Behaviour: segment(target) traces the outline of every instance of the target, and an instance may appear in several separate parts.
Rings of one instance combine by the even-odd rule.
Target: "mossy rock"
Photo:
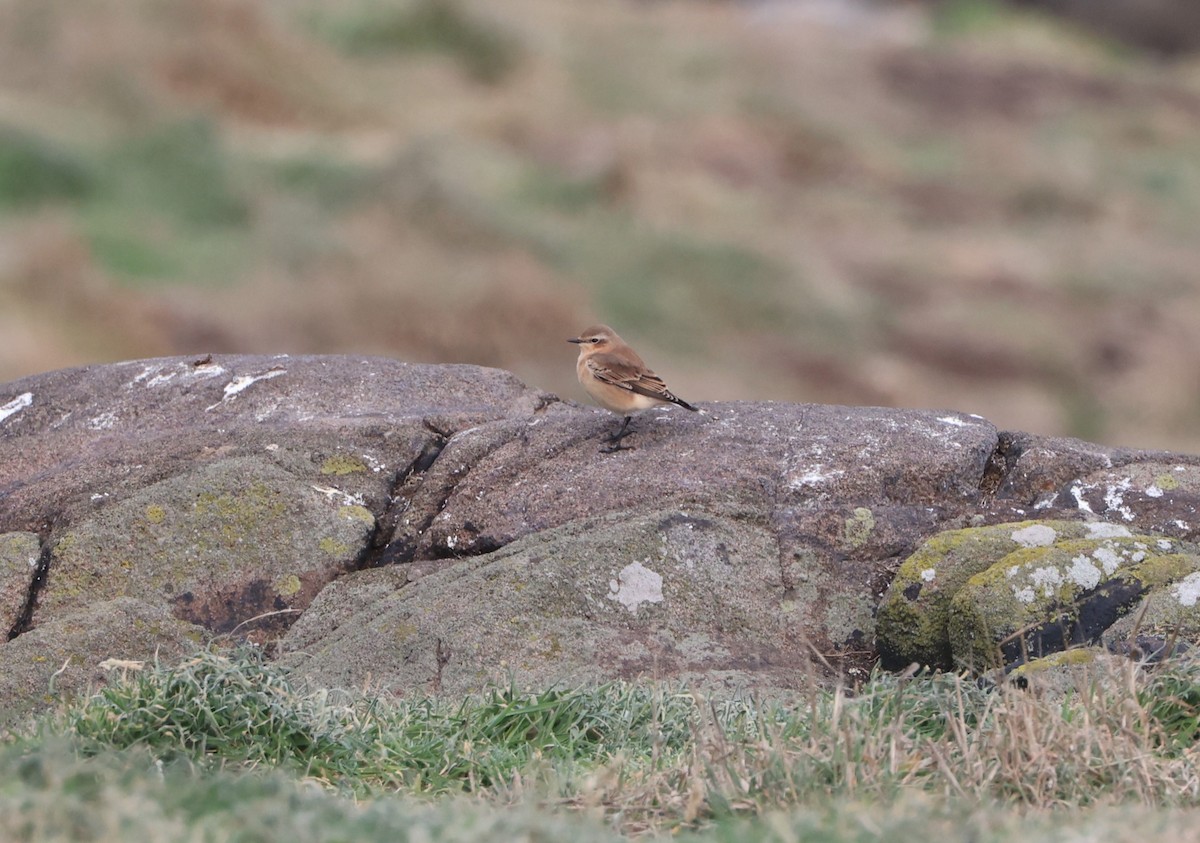
[[[1047,520],[1026,521],[947,531],[935,535],[919,547],[900,567],[878,610],[876,633],[881,662],[886,669],[897,670],[913,663],[939,668],[950,668],[952,660],[947,624],[951,600],[972,576],[986,570],[1009,553],[1022,548],[1047,547],[1063,540],[1112,534],[1129,535],[1127,528],[1102,522],[1091,523]]]
[[[1007,672],[1007,681],[1018,688],[1055,699],[1063,699],[1070,696],[1090,693],[1089,689],[1108,686],[1126,680],[1131,669],[1137,669],[1127,658],[1113,655],[1100,646],[1071,647],[1015,666]]]
[[[208,464],[152,485],[72,525],[55,540],[47,582],[39,597],[35,624],[78,610],[95,601],[127,597],[171,606],[178,617],[218,632],[229,632],[251,618],[269,615],[254,628],[279,633],[328,581],[350,566],[367,545],[375,525],[373,515],[363,507],[328,495],[262,457],[240,457]]]
[[[979,671],[1043,656],[1075,645],[1099,643],[1103,631],[1132,609],[1150,589],[1183,579],[1200,570],[1200,555],[1194,545],[1161,536],[1132,536],[1068,540],[1049,546],[1023,548],[1008,554],[984,571],[973,575],[951,600],[947,627],[955,666]]]
[[[39,537],[35,534],[26,532],[0,533],[0,618],[1,632],[7,632],[16,622],[25,604],[41,549]]]
[[[1139,604],[1105,631],[1102,642],[1111,650],[1157,661],[1168,652],[1178,653],[1200,643],[1200,572],[1194,572],[1173,583],[1153,589]]]
[[[1093,664],[1102,650],[1091,647],[1079,647],[1061,651],[1017,665],[1011,672],[1012,677],[1031,677],[1051,671],[1066,668]]]

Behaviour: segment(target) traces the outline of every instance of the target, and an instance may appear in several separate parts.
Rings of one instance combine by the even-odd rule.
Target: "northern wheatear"
[[[567,340],[580,346],[577,364],[577,377],[587,393],[601,406],[613,412],[624,415],[624,420],[617,432],[605,439],[609,446],[600,450],[607,453],[629,448],[620,444],[626,434],[634,412],[657,406],[673,403],[692,411],[699,410],[675,395],[669,390],[663,380],[647,367],[641,357],[608,326],[598,325],[587,329],[578,337]]]

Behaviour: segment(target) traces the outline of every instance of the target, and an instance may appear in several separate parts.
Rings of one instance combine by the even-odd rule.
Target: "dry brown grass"
[[[1181,669],[1184,679],[1153,680],[1133,663],[1115,660],[1081,669],[1058,687],[1022,690],[1009,686],[984,690],[974,681],[956,677],[876,682],[856,695],[815,690],[799,707],[762,715],[750,730],[742,720],[732,729],[727,712],[700,702],[701,719],[688,755],[669,765],[623,764],[619,761],[595,774],[570,802],[620,816],[632,829],[645,830],[733,814],[763,815],[823,804],[898,806],[923,798],[958,810],[1016,809],[1024,817],[1054,817],[1059,810],[1102,806],[1195,808],[1200,797],[1195,730],[1195,665]],[[1170,718],[1186,713],[1187,726]],[[1177,697],[1163,692],[1183,689]]]
[[[901,4],[840,21],[795,4],[565,4],[551,0],[513,0],[502,14],[478,0],[426,0],[425,7],[450,8],[466,35],[359,51],[350,35],[404,20],[418,0],[338,5],[260,0],[35,2],[2,0],[0,17],[0,120],[66,146],[92,172],[96,186],[85,198],[51,203],[74,257],[66,262],[25,237],[47,211],[21,205],[0,218],[0,297],[11,342],[0,348],[0,379],[70,363],[174,352],[229,351],[382,352],[419,360],[467,361],[510,368],[536,385],[579,398],[563,339],[596,318],[614,322],[688,398],[800,400],[957,408],[982,413],[1001,425],[1125,444],[1200,450],[1199,349],[1190,339],[1200,315],[1195,219],[1200,206],[1200,77],[1195,66],[1124,55],[1043,19],[1001,14],[939,30],[923,10]],[[168,184],[171,164],[142,173],[118,151],[149,133],[199,115],[212,126],[227,199],[245,212],[238,219],[199,222],[181,212],[196,183]],[[458,44],[496,32],[500,71],[480,76]],[[79,295],[81,273],[100,295]],[[30,274],[42,279],[37,296],[27,295]]]
[[[430,699],[362,700],[324,690],[303,694],[272,666],[208,652],[172,668],[149,668],[59,712],[43,734],[71,737],[84,755],[136,748],[159,759],[186,759],[200,768],[277,766],[354,795],[369,805],[398,795],[469,795],[483,806],[533,809],[541,818],[582,814],[625,835],[698,831],[701,839],[810,839],[798,831],[808,828],[816,839],[900,839],[899,834],[928,836],[945,826],[961,829],[951,839],[1026,839],[1054,838],[1051,830],[1076,825],[1098,830],[1086,839],[1128,839],[1130,826],[1188,827],[1200,804],[1195,738],[1200,726],[1200,663],[1184,658],[1147,670],[1124,659],[1098,660],[1024,690],[1008,686],[990,688],[958,676],[874,677],[854,694],[813,683],[808,692],[774,700],[704,698],[683,688],[624,684],[547,691],[498,688],[460,704]]]

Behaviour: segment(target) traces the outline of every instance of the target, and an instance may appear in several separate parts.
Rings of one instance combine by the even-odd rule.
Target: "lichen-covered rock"
[[[1065,539],[1111,535],[1132,535],[1127,528],[1102,522],[1030,521],[944,531],[927,540],[900,566],[879,607],[876,628],[876,641],[882,664],[886,669],[899,670],[914,662],[923,666],[946,669],[953,665],[947,626],[951,600],[971,577],[986,570],[1012,551],[1024,548],[1048,547]]]
[[[608,516],[576,522],[517,541],[497,552],[457,563],[400,589],[398,580],[381,580],[378,572],[350,575],[323,593],[283,640],[284,660],[323,686],[358,687],[372,683],[394,693],[473,691],[491,682],[540,685],[642,677],[687,679],[709,685],[789,687],[812,670],[808,643],[812,625],[824,621],[817,606],[798,598],[780,599],[776,542],[767,529],[735,519],[665,510],[656,514]],[[330,617],[344,619],[331,631]]]
[[[22,532],[0,533],[0,634],[12,629],[25,605],[36,569],[41,547],[39,537],[35,534]]]
[[[925,647],[920,662],[946,657],[925,631],[959,580],[993,554],[1042,538],[1052,519],[1114,520],[1128,533],[1153,531],[1183,539],[1200,537],[1196,510],[1200,457],[1154,453],[998,430],[984,418],[956,412],[749,402],[703,405],[704,414],[665,408],[640,414],[625,452],[599,453],[600,441],[620,420],[527,387],[508,372],[471,366],[414,365],[381,358],[203,355],[54,371],[0,386],[0,533],[26,532],[23,548],[41,547],[32,573],[24,549],[4,568],[0,609],[21,614],[9,628],[13,645],[103,599],[132,597],[210,630],[274,638],[299,614],[283,649],[331,682],[372,683],[395,690],[474,688],[486,677],[506,679],[510,670],[533,681],[646,674],[688,676],[773,688],[824,670],[850,678],[865,677],[875,661],[875,609],[901,561],[938,531],[1043,517],[1047,522],[999,529],[994,548],[949,554],[960,566],[911,562],[893,590],[934,607],[931,620],[906,616],[906,598],[884,612],[883,640],[909,637],[896,648]],[[1092,527],[1055,526],[1055,540]]]
[[[1097,539],[1078,539],[1013,551],[983,572],[972,576],[951,601],[948,628],[953,659],[958,667],[977,671],[1038,657],[1076,645],[1098,642],[1103,631],[1137,604],[1149,589],[1181,580],[1200,569],[1200,558],[1196,546],[1163,536],[1132,536]]]
[[[0,387],[0,406],[12,407],[0,420],[0,529],[40,532],[47,522],[71,522],[88,515],[98,506],[209,462],[240,456],[266,456],[290,472],[342,491],[378,514],[385,508],[394,480],[433,447],[458,430],[500,418],[531,415],[548,399],[507,372],[474,366],[412,364],[380,357],[209,355],[155,359],[69,369],[33,376]]]
[[[1081,688],[1095,687],[1098,682],[1113,682],[1128,681],[1129,671],[1138,669],[1135,663],[1123,657],[1115,656],[1099,646],[1080,646],[1057,652],[1012,666],[1005,679],[1015,686],[1058,699],[1080,692]]]
[[[598,456],[599,440],[619,422],[609,413],[554,407],[536,418],[483,424],[452,437],[413,498],[412,510],[437,516],[402,520],[393,540],[396,560],[486,553],[528,534],[594,515],[661,508],[740,506],[780,522],[786,515],[828,505],[837,507],[836,534],[821,544],[865,545],[873,530],[886,530],[884,513],[934,504],[955,508],[979,501],[981,480],[997,439],[995,427],[983,419],[959,413],[763,403],[716,404],[708,415],[673,409],[643,414],[633,423],[632,450]]]
[[[1193,572],[1176,581],[1153,590],[1125,616],[1109,627],[1103,634],[1103,642],[1109,650],[1143,659],[1158,660],[1168,655],[1185,651],[1200,642],[1200,572]]]
[[[168,663],[205,640],[205,631],[174,617],[167,608],[128,598],[95,602],[75,612],[60,616],[0,646],[0,723],[9,723],[22,716],[86,691],[91,686],[103,683],[109,675],[106,667],[121,670],[120,663],[161,659]]]
[[[1175,459],[1150,459],[1116,469],[1106,468],[1089,473],[1066,484],[1060,492],[1045,499],[1047,503],[1074,502],[1080,511],[1120,523],[1137,524],[1139,531],[1156,533],[1183,538],[1194,535],[1200,524],[1200,467]]]
[[[35,623],[80,609],[96,601],[128,596],[172,607],[177,617],[224,633],[259,616],[269,616],[243,632],[281,631],[294,614],[303,610],[322,587],[351,564],[366,549],[375,524],[371,512],[341,496],[326,494],[260,457],[242,457],[205,465],[185,474],[149,486],[66,530],[54,543],[46,583],[38,599]]]

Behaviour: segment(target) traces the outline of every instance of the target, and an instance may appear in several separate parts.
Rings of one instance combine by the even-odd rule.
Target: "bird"
[[[631,449],[621,442],[630,433],[629,426],[634,412],[672,403],[697,413],[697,408],[672,393],[661,378],[648,368],[640,356],[611,328],[605,325],[596,325],[585,330],[579,336],[566,341],[579,345],[576,376],[585,390],[601,407],[625,416],[623,422],[617,431],[605,439],[606,446],[600,452],[609,453]]]

